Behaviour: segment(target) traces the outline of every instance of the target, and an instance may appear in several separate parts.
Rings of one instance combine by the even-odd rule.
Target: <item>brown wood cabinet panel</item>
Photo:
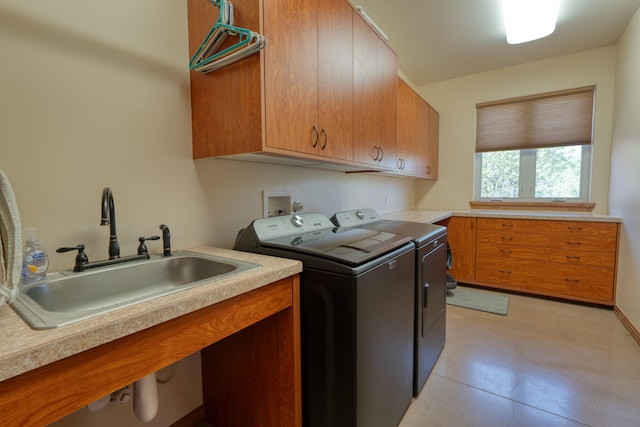
[[[278,345],[286,346],[280,349],[282,358],[273,369],[280,371],[278,387],[265,386],[257,391],[248,384],[245,391],[247,398],[256,399],[264,398],[269,402],[280,399],[279,407],[286,406],[294,422],[280,425],[301,425],[299,334],[299,316],[293,314],[299,311],[299,276],[294,276],[166,322],[0,382],[0,426],[44,426],[110,393],[214,343],[224,347],[224,338],[281,312],[274,322],[260,327],[260,331],[271,337],[275,336],[271,327],[275,325]],[[251,356],[236,354],[229,364],[242,363]],[[256,395],[258,391],[262,393],[277,393],[277,397]],[[227,411],[226,404],[217,408],[222,412]],[[259,346],[265,340],[258,340],[254,344]],[[247,341],[245,351],[253,345]],[[237,371],[243,367],[236,365],[232,368]],[[247,406],[244,411],[252,411],[252,407]],[[240,425],[235,422],[226,425]]]
[[[193,147],[194,158],[214,157],[256,153],[308,160],[321,160],[362,170],[373,164],[375,170],[392,169],[395,163],[397,139],[397,69],[395,53],[374,33],[346,0],[239,0],[234,2],[235,25],[263,33],[268,43],[264,50],[227,67],[205,75],[195,71],[191,72]],[[190,52],[194,52],[218,17],[218,9],[200,0],[188,0]],[[354,23],[367,30],[371,37],[364,44],[354,40]],[[358,141],[368,147],[355,149],[355,123],[362,130]],[[356,48],[360,48],[360,68],[356,64]],[[372,147],[378,147],[374,161],[371,152]],[[356,97],[356,85],[360,83],[360,93]],[[356,98],[361,102],[356,109]],[[359,78],[353,76],[359,70]]]
[[[428,111],[427,129],[426,148],[426,155],[423,157],[424,161],[421,168],[425,173],[425,177],[435,179],[438,177],[439,136],[439,113],[432,107],[426,103]]]
[[[611,266],[615,265],[615,252],[610,252],[588,251],[568,249],[557,249],[549,250],[549,248],[537,246],[522,246],[510,245],[499,243],[486,243],[478,241],[476,252],[478,257],[490,257],[497,260],[513,258],[526,259],[537,259],[560,263],[578,265],[605,266]]]
[[[320,0],[318,11],[318,58],[319,100],[319,129],[320,133],[318,147],[319,154],[323,156],[340,159],[353,160],[354,105],[353,50],[353,8],[344,0]]]
[[[433,179],[437,179],[438,163],[439,114],[417,93],[406,83],[402,79],[398,79],[398,152],[396,166],[396,173],[402,175]]]
[[[479,226],[477,238],[478,243],[497,243],[509,245],[533,246],[554,249],[576,249],[588,251],[614,252],[617,244],[616,236],[604,236],[581,234],[583,235],[569,235],[546,233],[528,233],[509,230],[498,232],[484,229]]]
[[[582,265],[578,266],[566,265],[544,261],[539,259],[497,259],[493,257],[478,256],[476,263],[476,281],[485,284],[489,284],[508,289],[514,289],[544,295],[605,304],[611,304],[613,297],[613,289],[614,273],[613,266],[604,266],[598,267]]]
[[[478,218],[475,279],[478,284],[509,289],[515,289],[538,294],[608,305],[615,305],[615,288],[619,224],[604,222],[483,218]]]
[[[265,60],[265,103],[266,125],[266,144],[270,147],[313,154],[317,152],[318,138],[318,49],[317,41],[318,27],[318,0],[278,0],[264,2],[264,35],[267,39],[268,47],[264,52]]]
[[[453,263],[450,273],[455,277],[457,281],[464,283],[475,282],[476,254],[476,217],[452,217],[437,223],[437,224],[446,226],[448,234],[447,238],[451,248]]]
[[[196,71],[190,71],[193,158],[195,159],[258,151],[262,149],[263,134],[262,95],[260,55],[253,55],[240,62],[206,75]],[[218,8],[211,6],[208,2],[200,0],[188,0],[189,42],[189,52],[193,54],[218,18]],[[257,0],[234,0],[236,25],[258,31],[260,27],[260,18],[258,13]]]
[[[605,237],[615,237],[617,233],[617,223],[607,222],[575,221],[545,220],[511,219],[478,218],[478,227],[483,230],[525,232],[528,233],[554,233],[579,236],[583,235]]]
[[[402,79],[398,79],[398,152],[396,166],[396,171],[403,174],[414,175],[418,173],[417,168],[419,154],[419,135],[421,131],[418,126],[421,122],[419,112],[419,103],[417,99],[418,95]]]
[[[397,152],[397,74],[396,55],[377,35],[373,29],[362,19],[354,13],[353,28],[354,70],[354,160],[394,170]]]

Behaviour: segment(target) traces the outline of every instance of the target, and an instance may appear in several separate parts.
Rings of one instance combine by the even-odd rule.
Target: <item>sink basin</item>
[[[20,285],[20,291],[12,306],[23,319],[35,329],[47,329],[61,326],[121,308],[207,283],[260,266],[256,264],[186,251],[176,251],[173,256],[165,257],[154,255],[149,259],[114,265],[76,273],[70,271],[48,274],[46,280],[26,285]]]

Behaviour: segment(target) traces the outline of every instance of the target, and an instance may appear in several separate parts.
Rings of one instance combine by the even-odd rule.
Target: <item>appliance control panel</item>
[[[260,241],[264,241],[326,229],[332,229],[336,226],[331,222],[327,216],[321,213],[300,213],[292,215],[287,215],[257,219],[253,223],[253,227],[257,236]]]
[[[351,210],[337,213],[332,217],[333,223],[341,227],[354,227],[363,225],[374,222],[382,221],[383,219],[374,209],[368,208],[363,209]]]

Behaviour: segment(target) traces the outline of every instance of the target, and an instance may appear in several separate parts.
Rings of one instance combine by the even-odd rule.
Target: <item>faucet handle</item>
[[[63,253],[75,250],[79,252],[76,256],[75,261],[74,272],[78,266],[82,266],[88,263],[89,261],[88,257],[84,251],[86,245],[80,244],[74,247],[63,247],[56,249],[56,253]]]
[[[148,249],[145,243],[145,241],[150,240],[159,240],[161,236],[153,235],[155,236],[147,237],[139,237],[139,239],[138,239],[140,243],[137,250],[137,254],[139,255],[143,255],[148,254]]]

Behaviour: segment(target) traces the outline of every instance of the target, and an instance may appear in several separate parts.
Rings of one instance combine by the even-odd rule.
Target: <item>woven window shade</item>
[[[481,152],[579,145],[587,145],[592,143],[594,87],[576,89],[486,103],[476,105],[477,115],[476,152]]]

